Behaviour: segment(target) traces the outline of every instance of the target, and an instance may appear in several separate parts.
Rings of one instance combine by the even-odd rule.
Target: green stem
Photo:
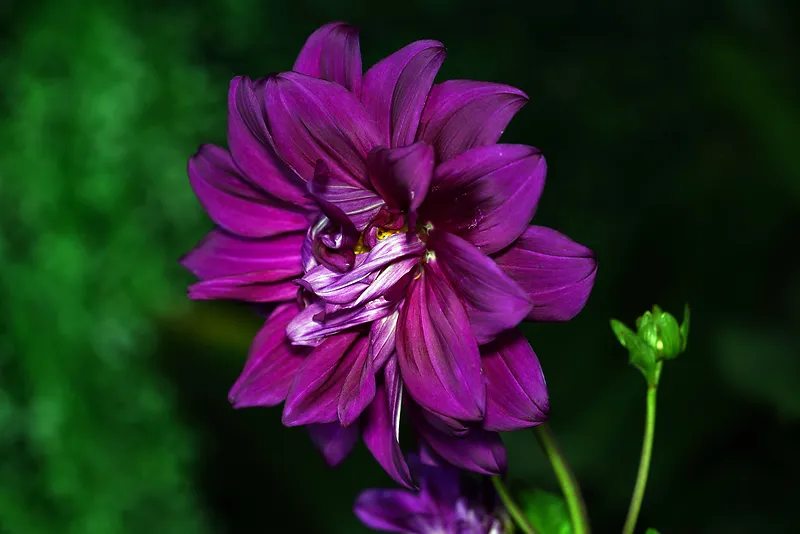
[[[532,527],[525,517],[522,511],[512,498],[500,476],[492,476],[492,481],[497,492],[506,509],[513,520],[525,534],[537,534],[536,530]]]
[[[534,432],[544,452],[551,464],[567,504],[573,529],[573,534],[590,534],[590,528],[586,508],[576,478],[568,465],[564,456],[552,431],[546,422],[534,427]]]
[[[644,436],[639,467],[636,481],[632,497],[627,516],[623,529],[623,534],[633,534],[636,524],[646,488],[651,459],[655,426],[657,387],[657,383],[648,387],[647,395],[646,419]],[[658,364],[660,372],[661,361]]]

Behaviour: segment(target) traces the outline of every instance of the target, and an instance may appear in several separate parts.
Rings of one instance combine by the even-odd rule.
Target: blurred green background
[[[797,479],[800,475],[800,253],[799,3],[761,0],[642,2],[501,2],[320,0],[58,0],[0,3],[0,350],[0,534],[364,533],[350,511],[353,499],[364,488],[391,484],[362,446],[337,470],[327,469],[302,430],[281,428],[279,409],[233,411],[225,400],[260,321],[246,307],[186,301],[185,286],[192,280],[175,261],[211,227],[189,188],[184,163],[200,142],[225,143],[227,81],[239,73],[255,77],[290,68],[306,36],[326,21],[341,19],[360,25],[365,67],[415,38],[437,38],[450,52],[439,77],[499,81],[520,87],[531,96],[503,139],[541,147],[551,169],[536,222],[557,228],[597,251],[600,275],[585,312],[569,324],[532,324],[528,335],[544,366],[551,392],[552,422],[582,483],[597,532],[615,532],[621,526],[635,475],[643,421],[644,383],[607,327],[610,316],[630,323],[654,302],[679,315],[686,300],[693,306],[692,332],[687,353],[667,366],[662,381],[654,462],[640,525],[657,527],[663,534],[800,532]],[[555,491],[555,482],[529,432],[507,436],[513,484],[533,483]]]

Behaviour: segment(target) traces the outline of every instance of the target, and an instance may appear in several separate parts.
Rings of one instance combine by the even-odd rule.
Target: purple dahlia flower
[[[233,299],[276,306],[256,337],[243,372],[229,394],[235,407],[284,405],[283,420],[287,426],[308,425],[312,438],[332,465],[343,459],[361,435],[380,464],[401,484],[414,485],[399,443],[399,414],[407,413],[417,436],[446,461],[483,474],[503,471],[506,457],[497,433],[532,426],[547,418],[548,396],[539,360],[516,327],[523,320],[570,320],[586,303],[597,268],[592,252],[554,230],[529,225],[544,185],[546,166],[540,151],[529,146],[496,144],[505,126],[528,99],[521,91],[505,85],[461,80],[432,84],[444,57],[444,47],[436,41],[416,41],[376,64],[362,75],[358,36],[354,27],[333,22],[312,33],[291,71],[258,80],[236,77],[229,88],[228,150],[205,144],[189,161],[188,174],[198,198],[218,226],[182,262],[201,280],[188,289],[194,299]]]

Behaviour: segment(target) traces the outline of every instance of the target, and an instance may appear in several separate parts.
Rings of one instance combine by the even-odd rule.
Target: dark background
[[[363,533],[351,511],[352,501],[364,487],[392,485],[362,446],[337,470],[327,469],[302,430],[281,428],[279,409],[233,411],[225,400],[259,322],[248,309],[232,305],[186,302],[185,287],[190,280],[175,261],[210,228],[185,179],[185,161],[201,142],[225,143],[227,81],[239,73],[255,77],[290,68],[307,35],[330,19],[359,24],[365,67],[414,39],[439,38],[449,49],[439,79],[468,78],[509,83],[531,97],[503,139],[538,146],[548,158],[549,177],[535,222],[559,229],[597,252],[599,271],[594,293],[583,313],[569,324],[534,324],[526,331],[544,366],[551,392],[552,422],[584,487],[596,532],[615,532],[621,526],[635,475],[643,421],[645,384],[607,327],[611,316],[630,323],[655,302],[679,316],[686,301],[693,307],[688,353],[667,365],[661,381],[654,461],[640,525],[657,527],[663,534],[799,533],[797,478],[800,473],[800,355],[798,337],[800,290],[800,109],[798,95],[798,3],[759,0],[644,2],[461,2],[453,0],[401,2],[277,0],[60,0],[0,3],[0,532],[4,534]],[[512,484],[557,488],[530,432],[507,436]]]

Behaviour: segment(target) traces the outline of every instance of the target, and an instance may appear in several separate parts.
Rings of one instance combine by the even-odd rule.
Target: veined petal
[[[229,393],[229,400],[235,408],[258,406],[274,406],[284,401],[295,374],[295,373],[310,351],[306,348],[293,346],[288,341],[285,334],[286,325],[300,311],[295,303],[287,303],[279,306],[272,313],[256,336],[252,345],[243,371]]]
[[[395,344],[396,330],[399,313],[400,312],[396,311],[379,320],[372,323],[370,330],[370,342],[369,353],[373,361],[373,365],[376,370],[380,370],[387,361],[395,352]]]
[[[287,327],[287,335],[294,344],[317,346],[322,342],[323,338],[365,323],[376,321],[394,312],[399,304],[381,298],[357,307],[341,309],[331,313],[326,313],[325,306],[322,302],[315,302],[304,309]]]
[[[310,36],[301,50],[292,70],[300,73],[338,83],[356,95],[360,96],[362,72],[362,65],[359,42],[358,29],[351,25],[341,22],[335,22],[324,25]]]
[[[332,174],[329,167],[320,159],[316,164],[313,180],[309,182],[309,191],[326,215],[342,225],[341,216],[346,217],[349,223],[360,232],[366,227],[384,205],[384,200],[372,190],[366,188],[360,184],[355,185],[337,178]],[[340,212],[341,215],[333,215],[334,210]]]
[[[469,316],[473,331],[480,345],[492,340],[498,333],[518,325],[532,308],[532,304],[524,290],[498,267],[492,259],[458,236],[445,232],[433,232],[427,244],[436,252],[436,256],[453,288],[459,293]]]
[[[306,216],[302,213],[292,209],[254,187],[244,179],[227,151],[213,145],[202,145],[199,150],[189,161],[187,170],[190,182],[197,197],[213,221],[223,228],[235,234],[247,237],[264,237],[304,229],[307,225]]]
[[[593,252],[562,234],[549,228],[531,225],[511,247],[494,257],[498,266],[525,290],[533,303],[533,307],[528,315],[528,319],[539,321],[566,321],[577,315],[587,301],[595,280],[597,269],[597,263]]]
[[[410,44],[377,63],[365,73],[362,86],[362,101],[368,113],[378,125],[380,136],[380,144],[391,148],[405,146],[414,143],[422,111],[435,77],[445,57],[445,49],[440,42],[429,40],[422,40]]]
[[[366,336],[363,341],[358,344],[358,350],[355,361],[345,379],[341,391],[338,402],[338,415],[340,423],[344,426],[350,426],[373,400],[376,393],[376,387],[375,370],[372,359],[369,355],[369,340]]]
[[[518,89],[502,84],[464,80],[449,80],[432,87],[424,109],[417,138],[434,146],[439,162],[445,161],[471,148],[493,144],[497,142],[506,127],[515,114],[528,100],[527,95]]]
[[[399,444],[400,418],[403,392],[403,388],[397,368],[396,358],[392,358],[387,361],[384,374],[384,380],[379,382],[377,388],[374,400],[367,409],[364,419],[363,438],[365,444],[378,462],[395,481],[408,488],[414,488],[415,484],[411,476],[408,465]]]
[[[422,216],[433,223],[434,227],[459,235],[477,247],[485,254],[497,252],[512,243],[526,228],[534,214],[544,185],[546,166],[544,159],[537,149],[521,145],[494,145],[471,149],[439,165],[435,171],[432,186],[422,210]]]
[[[296,275],[286,271],[272,271],[268,272],[259,272],[216,278],[195,283],[188,288],[188,295],[191,300],[236,300],[259,303],[288,301],[295,298],[297,291],[297,287],[294,281]],[[274,278],[283,278],[278,280],[269,280]]]
[[[434,154],[431,146],[424,143],[416,143],[412,145],[393,149],[381,148],[373,149],[368,156],[367,165],[371,182],[390,208],[412,212],[416,211],[425,199],[431,182],[434,165]],[[410,227],[415,226],[412,220]]]
[[[281,161],[271,146],[272,140],[265,122],[263,99],[264,79],[253,82],[248,77],[235,77],[230,84],[228,100],[228,143],[234,160],[243,173],[245,178],[273,196],[301,209],[314,209],[313,202],[306,198],[305,183]]]
[[[471,329],[468,317],[456,293],[439,269],[437,262],[433,261],[425,266],[419,278],[410,282],[404,304],[400,312],[396,341],[399,366],[406,389],[415,401],[432,412],[463,421],[478,420],[482,418],[485,404],[485,392],[477,343]]]
[[[301,255],[301,248],[304,238],[303,233],[293,233],[261,239],[250,239],[239,237],[218,229],[210,231],[201,242],[181,259],[181,264],[201,280],[207,280],[215,278],[259,273],[262,282],[271,282],[293,278],[302,274]]]
[[[352,425],[348,427],[344,427],[337,422],[329,423],[311,424],[307,426],[312,441],[330,467],[337,467],[348,456],[357,442],[359,437],[359,430],[358,425]]]
[[[506,333],[490,345],[482,348],[482,362],[487,385],[487,401],[484,428],[491,431],[512,431],[534,426],[546,421],[549,411],[549,400],[545,379],[538,358],[523,335],[517,328]]]
[[[313,423],[329,423],[337,421],[337,403],[347,374],[368,340],[357,332],[348,332],[330,337],[312,351],[298,370],[288,393],[283,412],[283,423],[287,426],[295,426]]]
[[[368,187],[365,166],[366,156],[371,149],[379,144],[379,135],[374,123],[354,95],[338,84],[289,71],[267,79],[265,94],[268,126],[276,149],[282,160],[300,176],[308,180],[312,178],[317,161],[322,159],[334,177],[350,185]]]
[[[427,445],[438,455],[451,464],[463,469],[486,475],[497,475],[503,473],[507,466],[506,453],[499,434],[476,427],[470,428],[469,432],[462,436],[455,436],[438,431],[421,417],[413,417],[415,428]]]

